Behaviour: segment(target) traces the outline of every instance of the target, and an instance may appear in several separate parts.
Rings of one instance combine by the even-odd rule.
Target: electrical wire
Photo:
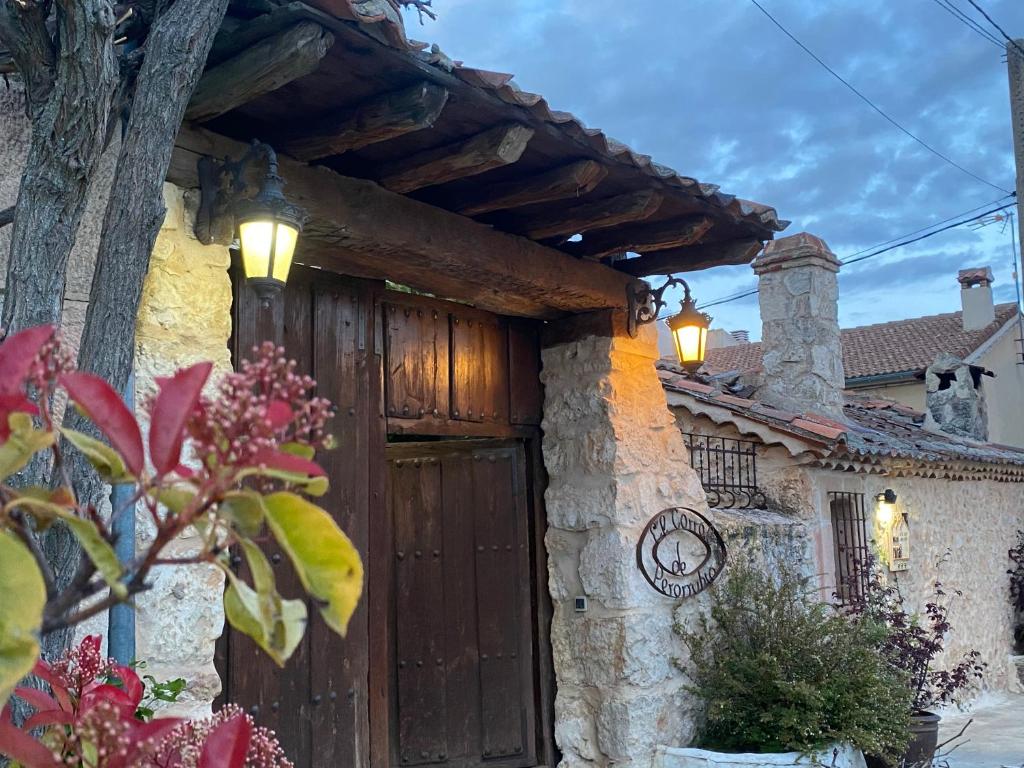
[[[983,38],[1001,50],[1005,47],[993,34],[984,29],[976,22],[965,14],[949,0],[932,0],[938,5],[963,24]]]
[[[1007,194],[1009,190],[986,180],[956,162],[918,137],[886,113],[865,95],[840,75],[805,45],[767,11],[758,0],[750,0],[769,20],[799,47],[835,78],[889,123],[928,151],[956,169],[978,181]]]
[[[995,22],[989,14],[974,0],[967,0],[1002,36],[1006,41],[1012,45],[1024,56],[1024,48],[1015,40],[1008,35],[999,24]]]
[[[1017,201],[1012,201],[975,215],[976,208],[933,224],[927,227],[908,234],[894,240],[886,241],[870,248],[855,252],[840,262],[844,266],[860,262],[910,244],[916,243],[984,216],[1017,206]],[[736,294],[731,294],[701,305],[699,309],[704,309],[739,300],[754,295],[760,291],[756,288],[744,290]],[[906,239],[912,235],[923,231],[925,233]],[[974,214],[967,218],[962,218],[969,214]],[[938,225],[944,225],[935,230]]]

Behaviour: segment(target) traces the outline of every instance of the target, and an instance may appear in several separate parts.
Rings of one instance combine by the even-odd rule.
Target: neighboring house
[[[988,412],[988,440],[1024,448],[1024,370],[1021,340],[1023,327],[1015,303],[993,304],[991,271],[988,267],[960,270],[957,278],[961,288],[962,311],[843,329],[841,333],[846,389],[862,394],[894,400],[919,411],[925,411],[926,390],[923,371],[941,354],[949,354],[995,374],[985,377],[983,385]],[[762,343],[739,343],[722,332],[709,336],[709,352],[704,372],[712,374],[751,373],[762,370]]]
[[[675,659],[683,653],[673,622],[701,608],[701,598],[679,602],[658,592],[638,571],[636,551],[649,522],[671,506],[708,510],[658,377],[655,325],[628,332],[638,276],[747,260],[785,226],[769,207],[744,201],[657,164],[515,86],[509,75],[466,67],[406,39],[395,4],[380,0],[310,0],[283,4],[234,1],[177,141],[165,189],[169,209],[153,254],[136,331],[135,380],[141,402],[161,375],[202,358],[227,372],[260,340],[276,340],[339,408],[333,426],[340,447],[319,457],[333,485],[321,502],[348,532],[366,564],[367,587],[343,641],[313,616],[302,644],[283,671],[238,632],[222,633],[221,574],[213,568],[160,569],[138,602],[138,654],[154,677],[186,677],[189,709],[206,709],[220,690],[276,732],[298,766],[513,768],[649,763],[656,744],[686,744],[692,732],[690,695]],[[286,287],[265,305],[232,262],[226,241],[196,238],[197,207],[208,225],[218,174],[199,174],[212,158],[241,158],[255,137],[277,148],[286,194],[310,213]],[[0,86],[0,208],[14,203],[28,139],[21,85]],[[86,309],[102,200],[93,200],[69,269],[64,327],[73,341]],[[285,556],[266,545],[282,593],[301,593]],[[784,541],[790,521],[781,517],[766,524]],[[723,532],[732,542],[748,528],[743,517]],[[97,192],[114,171],[108,161]],[[151,535],[142,515],[138,536]]]
[[[1019,690],[1012,662],[1013,616],[1009,600],[1007,548],[1024,526],[1024,450],[988,443],[982,438],[985,391],[977,367],[948,356],[928,368],[921,387],[927,390],[926,413],[870,392],[843,391],[851,379],[841,362],[863,359],[862,349],[840,358],[835,277],[839,264],[821,241],[811,237],[795,247],[783,247],[800,236],[774,242],[753,264],[759,275],[764,342],[718,352],[757,348],[764,369],[750,381],[710,376],[698,382],[663,360],[660,376],[717,520],[720,508],[758,520],[763,510],[798,523],[812,560],[807,570],[818,577],[822,596],[846,599],[864,575],[859,566],[873,552],[899,584],[912,607],[921,609],[938,577],[953,603],[947,659],[954,660],[970,648],[979,650],[988,666],[985,687]],[[841,339],[860,338],[886,325],[844,331]],[[943,323],[941,316],[908,323]]]

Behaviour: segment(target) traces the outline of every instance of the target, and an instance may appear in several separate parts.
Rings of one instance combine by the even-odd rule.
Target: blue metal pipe
[[[126,564],[135,559],[136,511],[135,505],[128,506],[134,494],[134,487],[129,484],[114,485],[110,496],[112,512],[112,530],[114,537],[114,549],[120,561]],[[134,602],[116,604],[108,611],[108,655],[121,664],[126,665],[135,661],[136,647],[136,622]],[[135,387],[134,373],[130,373],[123,395],[124,401],[130,411],[134,411]]]

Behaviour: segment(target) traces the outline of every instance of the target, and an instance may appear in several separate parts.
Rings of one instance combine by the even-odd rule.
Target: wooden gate
[[[386,650],[393,693],[392,765],[497,766],[519,768],[536,765],[534,696],[533,633],[530,588],[529,524],[524,448],[520,442],[467,441],[388,446],[388,508],[394,533],[392,622],[395,644]]]

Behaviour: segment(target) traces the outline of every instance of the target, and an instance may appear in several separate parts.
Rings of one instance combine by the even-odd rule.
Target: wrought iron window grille
[[[684,432],[683,436],[689,451],[691,465],[698,473],[710,507],[722,509],[763,509],[766,505],[766,496],[757,486],[757,442],[716,436]]]
[[[839,492],[829,492],[828,496],[835,552],[836,598],[840,604],[849,604],[866,592],[869,577],[870,545],[863,493]]]

